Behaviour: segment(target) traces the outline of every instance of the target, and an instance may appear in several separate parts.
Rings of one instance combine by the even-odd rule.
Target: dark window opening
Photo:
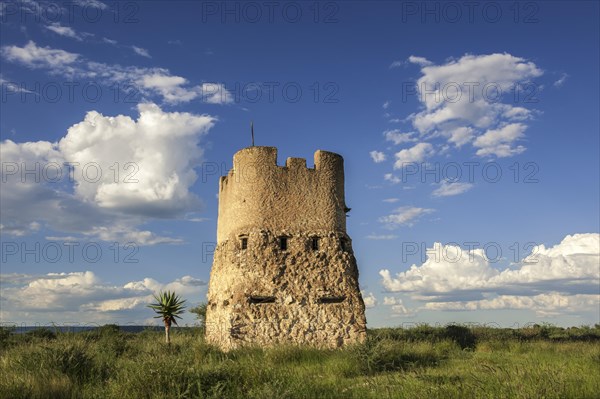
[[[281,250],[287,250],[288,248],[288,238],[286,237],[279,237],[279,246]]]
[[[314,252],[315,251],[319,250],[319,237],[312,237],[311,240],[311,248]]]
[[[346,296],[325,296],[327,297],[322,297],[318,299],[318,303],[326,304],[333,303],[339,303],[343,302],[346,298]]]
[[[242,237],[241,240],[241,249],[243,250],[247,249],[248,243],[248,238],[246,237]]]
[[[249,298],[249,302],[253,304],[272,303],[276,302],[275,301],[275,297],[273,296],[250,296]]]
[[[348,249],[348,243],[346,239],[345,238],[341,238],[340,241],[340,246],[343,251],[347,251]]]

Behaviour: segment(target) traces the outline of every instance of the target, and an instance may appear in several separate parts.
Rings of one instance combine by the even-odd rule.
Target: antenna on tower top
[[[251,134],[252,142],[252,146],[254,146],[254,132],[253,121],[251,121]]]

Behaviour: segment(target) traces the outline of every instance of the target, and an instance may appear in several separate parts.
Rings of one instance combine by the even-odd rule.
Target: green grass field
[[[549,326],[518,329],[469,328],[462,326],[431,327],[423,325],[409,329],[385,329],[369,330],[367,343],[339,350],[321,350],[295,347],[247,348],[225,353],[204,343],[199,328],[174,329],[171,345],[167,347],[160,332],[124,333],[109,325],[91,332],[55,334],[48,329],[25,334],[12,334],[6,329],[0,329],[0,398],[258,398],[262,399],[293,398],[594,398],[600,397],[600,326],[565,329]]]

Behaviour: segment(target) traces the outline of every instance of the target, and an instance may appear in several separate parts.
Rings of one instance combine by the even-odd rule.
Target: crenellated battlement
[[[289,169],[303,169],[307,168],[306,161],[306,159],[302,158],[287,157],[286,163],[285,167]],[[313,170],[315,169],[310,169]]]
[[[256,146],[242,149],[233,155],[233,167],[226,176],[221,177],[219,192],[219,212],[218,237],[219,243],[231,234],[238,234],[252,227],[265,226],[274,230],[283,229],[325,229],[345,232],[344,172],[343,159],[340,155],[327,151],[319,150],[314,153],[314,167],[308,167],[305,158],[288,157],[284,166],[277,165],[277,151],[276,147]]]
[[[343,173],[343,159],[340,155],[329,151],[317,150],[314,154],[314,167],[307,167],[306,158],[288,157],[284,165],[277,165],[277,148],[265,146],[246,147],[234,154],[233,161],[233,167],[226,176],[222,176],[220,181],[222,186],[232,180],[239,181],[245,178],[258,178],[260,174],[267,177],[273,172],[278,171],[284,172],[291,170],[297,171],[302,170],[317,172],[322,171],[327,174],[335,173]]]

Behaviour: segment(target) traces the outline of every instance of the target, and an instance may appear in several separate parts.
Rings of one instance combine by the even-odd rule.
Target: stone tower
[[[359,290],[357,266],[350,239],[346,232],[346,207],[344,193],[343,159],[340,155],[318,150],[314,155],[314,168],[307,168],[305,158],[288,158],[285,166],[277,166],[277,149],[273,147],[253,146],[238,151],[233,158],[233,169],[220,179],[217,242],[210,279],[206,320],[206,340],[226,350],[248,343],[263,345],[280,343],[303,344],[321,347],[336,347],[362,341],[366,335],[365,306]]]

